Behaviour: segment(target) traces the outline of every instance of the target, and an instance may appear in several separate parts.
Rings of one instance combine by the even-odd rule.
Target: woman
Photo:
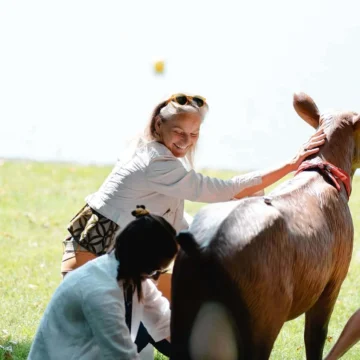
[[[168,338],[170,334],[170,317],[169,302],[164,298],[150,279],[157,276],[168,268],[177,252],[177,246],[174,228],[165,220],[158,216],[149,214],[145,207],[140,207],[132,214],[138,218],[129,223],[117,238],[114,251],[88,263],[65,278],[55,292],[44,314],[32,345],[28,359],[32,360],[81,359],[85,360],[98,359],[139,359],[137,346],[134,344],[141,320],[156,342]]]
[[[202,122],[208,110],[208,106],[205,99],[199,96],[191,96],[183,94],[175,94],[155,108],[143,138],[139,140],[135,149],[127,158],[120,159],[99,190],[86,198],[86,205],[71,221],[68,228],[70,235],[64,242],[64,252],[61,269],[63,276],[89,260],[105,253],[111,249],[114,238],[131,220],[127,210],[142,202],[152,213],[162,216],[178,231],[186,229],[188,225],[184,211],[184,200],[198,201],[207,203],[228,201],[251,195],[274,183],[296,169],[305,158],[317,152],[325,140],[325,134],[321,131],[316,132],[299,152],[289,161],[278,167],[271,170],[258,171],[225,180],[204,176],[191,169]]]

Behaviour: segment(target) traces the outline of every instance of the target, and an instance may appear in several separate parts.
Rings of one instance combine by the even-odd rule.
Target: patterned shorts
[[[105,254],[113,247],[116,233],[119,228],[117,224],[95,211],[86,204],[71,221],[68,226],[68,230],[70,234],[64,241],[64,246],[66,241],[73,240],[82,248],[98,256]],[[65,245],[65,251],[68,249]]]
[[[117,231],[120,227],[115,223],[98,213],[87,205],[85,205],[70,222],[68,229],[70,234],[63,242],[64,250],[61,267],[61,272],[66,273],[80,267],[88,261],[93,259],[110,251],[114,245],[115,236]]]

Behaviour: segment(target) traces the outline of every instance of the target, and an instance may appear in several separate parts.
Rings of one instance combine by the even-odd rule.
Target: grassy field
[[[0,168],[0,328],[0,359],[26,359],[29,348],[41,316],[52,294],[60,281],[60,261],[62,253],[62,240],[66,234],[66,226],[71,217],[84,205],[84,197],[97,189],[110,171],[110,167],[83,166],[64,164],[53,164],[30,162],[12,162],[0,161]],[[325,353],[333,345],[348,318],[360,305],[359,290],[360,266],[360,178],[355,178],[353,194],[350,203],[355,225],[355,244],[350,271],[344,283],[330,325]],[[303,337],[303,316],[294,321],[287,323],[277,341],[271,359],[305,359]],[[343,359],[359,359],[360,344],[352,349]],[[186,203],[186,210],[193,215],[202,205],[198,203]],[[228,172],[204,171],[205,173],[226,179],[234,173]]]

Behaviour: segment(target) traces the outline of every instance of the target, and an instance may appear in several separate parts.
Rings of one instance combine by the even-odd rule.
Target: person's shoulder
[[[75,287],[77,286],[82,289],[86,289],[88,291],[97,291],[101,287],[115,287],[116,289],[117,283],[116,278],[117,274],[118,264],[119,264],[113,254],[106,254],[88,262],[81,267],[76,270],[72,274],[66,275],[69,277],[68,281],[71,281]]]
[[[139,149],[140,151],[145,153],[149,156],[150,160],[152,160],[158,158],[166,157],[167,158],[175,158],[171,152],[167,147],[160,143],[156,141],[151,141],[144,145],[142,149]]]

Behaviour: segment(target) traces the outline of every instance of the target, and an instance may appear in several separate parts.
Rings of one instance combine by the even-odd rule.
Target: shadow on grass
[[[31,345],[31,341],[16,342],[14,341],[3,341],[2,342],[0,338],[0,360],[26,360],[28,356],[30,349]],[[167,360],[168,358],[161,354],[155,352],[155,360]]]
[[[12,341],[1,341],[0,339],[0,360],[26,360],[28,356],[30,349],[31,345],[31,341],[24,341],[20,342]]]

